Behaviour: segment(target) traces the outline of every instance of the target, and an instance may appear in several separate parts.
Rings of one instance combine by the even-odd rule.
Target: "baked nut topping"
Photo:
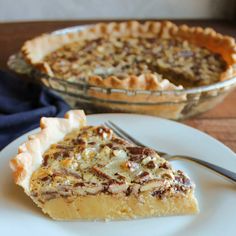
[[[148,148],[134,146],[130,143],[114,135],[111,130],[103,126],[92,127],[87,126],[69,134],[60,142],[52,145],[45,153],[43,163],[32,175],[30,185],[31,195],[41,203],[43,203],[54,198],[62,197],[70,199],[78,195],[95,194],[102,192],[108,194],[123,193],[125,196],[129,190],[132,195],[132,190],[135,184],[136,191],[135,196],[140,192],[153,190],[149,193],[155,196],[154,192],[165,189],[165,196],[170,196],[173,194],[183,194],[193,188],[188,177],[179,171],[173,171],[170,166],[166,161],[158,156],[156,152]],[[160,193],[157,197],[164,197]]]
[[[221,56],[207,49],[190,43],[186,40],[182,41],[178,39],[142,38],[139,37],[135,38],[128,37],[122,38],[116,38],[111,36],[92,40],[86,40],[68,44],[46,56],[44,60],[50,67],[54,75],[58,78],[74,81],[82,79],[88,79],[92,76],[99,76],[103,78],[114,75],[119,79],[125,79],[129,76],[138,76],[151,73],[156,74],[159,79],[166,79],[177,85],[184,85],[184,87],[190,87],[214,83],[220,80],[220,76],[226,69],[226,63]]]
[[[67,112],[66,118],[42,118],[40,126],[42,130],[38,133],[29,137],[29,140],[20,146],[17,156],[11,161],[11,165],[16,183],[24,188],[26,194],[46,213],[55,219],[118,219],[133,218],[142,216],[184,214],[197,212],[197,202],[193,195],[194,185],[186,174],[179,170],[174,170],[169,163],[150,148],[136,146],[116,136],[111,129],[103,126],[86,126],[84,112],[77,110]]]
[[[113,134],[113,131],[103,126],[92,127],[86,126],[78,130],[75,130],[58,143],[53,145],[45,152],[43,163],[32,175],[30,185],[30,189],[32,196],[36,196],[37,201],[43,203],[54,198],[62,197],[70,199],[78,195],[95,194],[102,192],[108,194],[112,194],[123,193],[125,196],[129,190],[131,195],[134,184],[136,189],[135,197],[141,192],[149,191],[152,196],[156,191],[165,190],[165,196],[170,196],[174,194],[183,194],[192,190],[193,186],[186,175],[179,171],[174,171],[166,161],[158,156],[156,152],[149,148],[137,147]],[[160,193],[158,196],[163,197]]]

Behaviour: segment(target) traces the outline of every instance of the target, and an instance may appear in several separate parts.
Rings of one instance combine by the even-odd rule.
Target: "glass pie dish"
[[[206,111],[212,108],[219,103],[236,87],[236,77],[229,78],[226,80],[212,84],[193,88],[170,90],[135,90],[111,88],[107,88],[96,85],[89,84],[83,79],[75,81],[65,80],[56,77],[52,77],[45,73],[30,65],[25,61],[20,53],[10,56],[8,63],[8,66],[17,73],[26,74],[34,81],[40,83],[59,94],[61,96],[70,104],[72,108],[77,108],[84,109],[87,113],[116,112],[122,112],[146,114],[177,120],[184,119]],[[66,34],[70,32],[75,32],[83,30],[86,26],[77,26],[55,31],[51,34]]]

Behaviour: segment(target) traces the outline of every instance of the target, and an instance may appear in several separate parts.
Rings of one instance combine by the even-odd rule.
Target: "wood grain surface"
[[[234,90],[222,103],[210,111],[182,122],[203,131],[219,140],[236,152],[236,90]],[[6,63],[9,56],[19,50],[24,41],[40,34],[65,27],[83,24],[93,23],[97,21],[51,21],[49,22],[45,21],[43,22],[29,22],[7,23],[0,23],[0,68],[8,71]],[[186,20],[184,21],[174,21],[178,24],[185,23],[194,26],[213,27],[218,32],[232,36],[236,39],[236,25],[230,22],[218,20]]]

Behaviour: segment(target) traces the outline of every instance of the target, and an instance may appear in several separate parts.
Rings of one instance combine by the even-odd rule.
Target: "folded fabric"
[[[21,135],[39,126],[39,121],[42,116],[62,117],[66,111],[71,107],[67,104],[64,100],[54,93],[43,87],[37,84],[31,83],[22,79],[20,79],[13,75],[7,72],[0,70],[0,150],[10,142]]]

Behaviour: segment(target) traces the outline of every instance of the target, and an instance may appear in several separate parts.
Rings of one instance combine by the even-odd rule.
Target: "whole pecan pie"
[[[170,22],[149,21],[142,23],[131,21],[116,23],[102,23],[86,26],[82,31],[63,34],[45,34],[25,42],[21,50],[26,61],[48,76],[64,80],[73,94],[77,94],[75,83],[83,83],[89,88],[84,95],[90,99],[89,105],[100,111],[108,111],[135,112],[160,116],[173,119],[178,119],[200,98],[196,97],[193,103],[188,104],[188,98],[184,89],[213,84],[236,76],[236,45],[234,39],[220,34],[209,28],[204,29],[199,27],[178,26]],[[197,108],[200,112],[213,106],[207,103],[201,105]],[[53,83],[54,89],[64,87]]]
[[[42,118],[40,123],[41,129],[39,133],[30,136],[28,141],[21,145],[17,155],[11,162],[11,167],[14,173],[15,182],[22,187],[27,195],[47,214],[53,218],[60,220],[83,219],[127,219],[131,218],[170,215],[191,214],[198,212],[197,202],[194,196],[194,186],[187,175],[179,170],[174,170],[169,163],[150,148],[136,146],[116,136],[111,129],[103,126],[86,126],[84,113],[80,110],[74,110],[67,113],[65,118]]]

